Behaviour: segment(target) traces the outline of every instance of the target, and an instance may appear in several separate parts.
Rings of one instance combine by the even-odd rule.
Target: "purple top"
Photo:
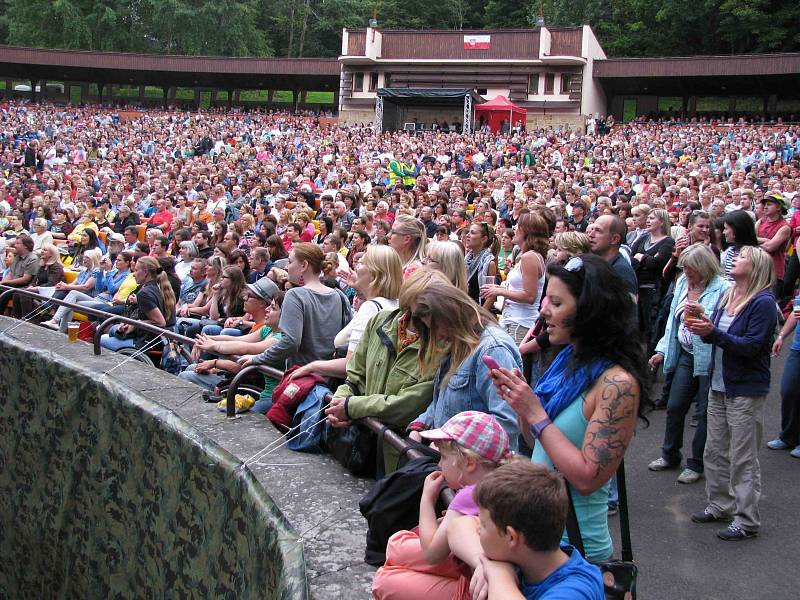
[[[478,516],[479,512],[478,507],[473,498],[473,492],[476,486],[474,485],[468,485],[458,491],[454,497],[447,510],[453,510],[467,516]]]

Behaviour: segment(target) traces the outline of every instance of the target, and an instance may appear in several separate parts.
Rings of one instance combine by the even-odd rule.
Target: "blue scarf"
[[[557,356],[538,382],[535,391],[550,419],[554,420],[565,409],[605,371],[612,365],[610,360],[596,360],[575,369],[570,368],[575,348],[571,345],[567,345]]]

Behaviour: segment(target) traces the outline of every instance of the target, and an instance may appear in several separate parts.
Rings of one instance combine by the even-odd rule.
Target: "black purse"
[[[356,422],[347,427],[339,428],[332,427],[329,423],[325,422],[322,434],[322,441],[329,454],[334,458],[352,474],[359,477],[375,477],[379,459],[379,443],[378,436],[363,425]]]
[[[624,459],[620,463],[617,472],[617,478],[619,497],[619,510],[621,533],[621,560],[610,560],[597,563],[602,574],[606,600],[636,600],[636,582],[638,574],[638,567],[633,561],[625,480]],[[569,542],[585,557],[585,552],[583,542],[571,493],[568,486],[569,509],[566,526]]]

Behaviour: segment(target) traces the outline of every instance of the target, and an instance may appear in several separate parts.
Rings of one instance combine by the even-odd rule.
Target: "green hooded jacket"
[[[432,401],[434,372],[427,376],[421,374],[418,360],[419,341],[410,344],[398,353],[398,322],[403,314],[400,309],[381,311],[371,318],[358,345],[347,366],[347,379],[335,392],[334,396],[347,398],[347,413],[351,421],[372,416],[394,430],[403,431]],[[395,469],[397,460],[397,452],[385,446],[384,454],[387,473]]]

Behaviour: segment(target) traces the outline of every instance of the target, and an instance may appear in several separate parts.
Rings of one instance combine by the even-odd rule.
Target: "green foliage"
[[[654,2],[645,0],[546,0],[544,4],[547,23],[556,26],[591,24],[608,56],[669,56],[703,54],[725,54],[796,51],[800,48],[800,33],[797,28],[800,17],[800,4],[783,0],[661,0]]]
[[[0,42],[25,46],[192,55],[323,57],[341,53],[341,32],[344,27],[364,27],[374,15],[383,29],[449,29],[524,28],[532,26],[542,10],[548,26],[567,26],[591,24],[608,56],[645,56],[800,51],[800,3],[783,0],[467,0],[294,0],[55,0],[0,0]]]
[[[484,10],[484,18],[486,27],[499,29],[504,28],[524,28],[531,27],[535,22],[535,17],[534,13],[538,15],[538,9],[534,10],[530,3],[521,2],[514,0],[488,0],[485,5]]]

